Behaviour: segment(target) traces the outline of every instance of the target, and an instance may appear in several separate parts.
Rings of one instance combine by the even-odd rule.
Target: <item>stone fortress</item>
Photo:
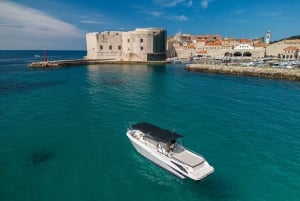
[[[84,59],[97,60],[126,61],[140,61],[144,62],[151,61],[166,61],[166,44],[167,34],[166,30],[159,28],[138,28],[132,31],[111,31],[88,33],[86,34],[87,48],[87,55]]]

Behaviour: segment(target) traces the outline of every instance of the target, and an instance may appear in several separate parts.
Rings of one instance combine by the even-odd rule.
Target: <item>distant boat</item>
[[[36,55],[38,54],[34,55],[35,58],[40,58],[40,55]]]
[[[179,58],[175,57],[173,58],[168,58],[167,60],[172,62],[173,63],[181,63],[181,60]]]
[[[165,129],[163,129],[154,125],[145,122],[132,125],[130,129],[127,130],[127,135],[132,144],[139,153],[148,159],[182,179],[186,178],[186,177],[196,181],[203,179],[214,172],[214,168],[200,155],[185,148],[177,142],[177,139],[183,137],[183,136]]]

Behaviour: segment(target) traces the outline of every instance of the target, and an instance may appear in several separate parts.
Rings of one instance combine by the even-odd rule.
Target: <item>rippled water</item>
[[[185,72],[183,64],[173,64],[162,66],[132,65],[105,65],[81,66],[52,69],[30,69],[25,66],[34,59],[35,54],[43,55],[43,51],[0,51],[0,201],[43,200],[162,200],[250,200],[295,201],[300,199],[300,83],[278,80],[228,76],[191,72]],[[215,173],[204,180],[197,183],[187,180],[181,180],[158,167],[142,157],[135,151],[125,135],[128,124],[147,121],[168,129],[174,129],[185,136],[183,141],[185,146],[203,155],[215,169]],[[86,52],[76,51],[48,51],[48,57],[58,59],[82,58]]]

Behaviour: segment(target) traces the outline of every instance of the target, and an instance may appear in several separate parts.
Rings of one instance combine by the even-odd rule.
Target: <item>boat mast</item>
[[[44,53],[44,62],[47,62],[48,60],[47,56],[47,52],[45,50]]]

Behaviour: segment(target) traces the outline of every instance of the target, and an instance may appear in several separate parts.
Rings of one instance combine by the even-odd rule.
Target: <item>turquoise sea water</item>
[[[44,55],[42,51],[0,51],[0,201],[55,201],[136,200],[151,201],[155,200],[210,201],[228,200],[233,201],[300,201],[300,82],[209,74],[184,71],[183,63],[158,66],[136,65],[104,65],[82,66],[52,69],[30,69],[25,66],[34,60],[34,54]],[[203,155],[215,169],[214,174],[199,182],[179,179],[145,159],[136,152],[125,135],[128,124],[146,121],[168,129],[174,129],[185,136],[183,142],[185,146]],[[49,59],[65,59],[82,58],[86,53],[82,51],[47,51]]]

